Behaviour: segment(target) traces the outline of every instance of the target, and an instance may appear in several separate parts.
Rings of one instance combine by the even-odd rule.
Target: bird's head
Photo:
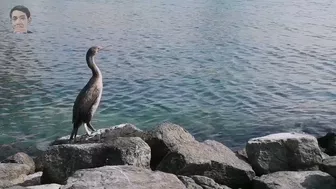
[[[93,46],[87,51],[89,52],[87,52],[89,56],[96,56],[94,55],[98,54],[98,52],[102,49],[104,48],[100,46]]]
[[[113,45],[109,45],[104,47],[98,46],[94,46],[90,47],[88,51],[87,52],[86,57],[93,57],[98,54],[98,52],[102,51],[100,50],[105,50],[109,49],[106,47],[109,47]]]

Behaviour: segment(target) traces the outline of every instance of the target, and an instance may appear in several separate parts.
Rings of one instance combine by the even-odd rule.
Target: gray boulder
[[[93,132],[89,135],[77,135],[76,142],[76,144],[93,143],[103,143],[106,141],[119,137],[138,137],[143,138],[147,135],[143,131],[139,129],[135,126],[132,124],[126,123],[107,128],[99,129]],[[67,135],[53,141],[50,145],[70,144],[69,143],[69,141],[70,135]]]
[[[124,124],[116,125],[109,128],[105,128],[96,130],[96,131],[91,133],[91,135],[77,135],[76,142],[75,144],[99,143],[105,143],[116,138],[121,137],[135,137],[146,138],[146,133],[139,129],[135,126],[132,124],[126,123]],[[34,158],[36,168],[35,170],[36,172],[41,171],[43,170],[44,160],[44,154],[41,154]],[[74,144],[69,142],[70,135],[69,135],[58,138],[49,145],[51,146],[65,144]]]
[[[157,171],[152,171],[148,169],[141,168],[133,166],[128,166],[106,166],[97,168],[80,170],[76,171],[67,181],[66,185],[61,187],[61,189],[87,189],[91,188],[120,189],[173,189],[185,189],[185,187],[181,181],[173,174],[165,173]]]
[[[20,183],[23,183],[25,178],[29,173],[31,168],[27,165],[26,164],[12,163],[0,163],[0,188],[4,188],[16,185]]]
[[[180,175],[177,177],[183,182],[187,189],[230,189],[229,187],[222,185],[220,185],[217,183],[212,179],[204,176],[194,175],[189,177]]]
[[[151,147],[153,160],[152,165],[153,167],[158,161],[159,163],[156,169],[164,172],[173,173],[177,175],[182,175],[186,176],[191,175],[200,175],[208,177],[220,184],[235,188],[247,186],[255,175],[255,174],[250,165],[237,157],[235,153],[219,142],[208,140],[202,143],[195,140],[194,137],[181,127],[170,123],[166,123],[161,125],[153,131],[151,132],[151,136],[147,142]]]
[[[43,162],[43,173],[41,179],[41,184],[48,184],[53,183],[64,184],[64,183],[68,176],[78,169],[95,167],[104,165],[106,160],[106,150],[103,144],[82,144],[74,145],[67,144],[61,145],[53,146],[44,153]]]
[[[328,174],[320,171],[302,171],[298,172],[292,171],[281,171],[279,172],[271,173],[254,179],[253,184],[253,189],[336,189],[336,182],[334,178]]]
[[[137,137],[121,137],[111,140],[105,143],[75,144],[54,145],[44,155],[43,161],[44,163],[43,174],[41,178],[41,183],[44,184],[55,183],[60,184],[64,184],[67,178],[75,172],[76,170],[89,168],[100,167],[106,165],[132,165],[140,167],[149,168],[150,162],[150,147],[141,139]]]
[[[246,146],[246,150],[250,164],[251,164],[257,175],[261,175],[278,171],[285,171],[308,170],[317,170],[319,165],[322,161],[322,157],[320,149],[317,142],[316,138],[310,135],[305,134],[293,133],[279,133],[277,134],[273,134],[258,138],[250,139]]]
[[[320,164],[320,169],[325,172],[331,175],[336,178],[336,156],[331,156],[331,157],[324,159],[321,165]]]
[[[186,143],[190,142],[194,142],[196,141],[194,137],[187,131],[184,128],[174,124],[168,123],[164,123],[150,131],[148,133],[148,137],[145,141],[147,142],[150,147],[152,151],[151,158],[151,167],[152,169],[156,169],[156,168],[161,161],[167,154],[171,152],[171,148],[174,148],[175,145],[180,143],[181,142]]]
[[[108,154],[107,165],[131,165],[139,167],[148,168],[150,168],[151,152],[151,150],[147,143],[140,138],[138,137],[118,137],[113,139],[107,140],[105,141],[105,145],[107,149],[112,149],[116,150],[117,154],[109,152]]]
[[[29,173],[31,174],[35,172],[35,165],[34,161],[31,157],[26,154],[22,152],[19,152],[15,154],[11,156],[10,156],[4,160],[0,162],[3,163],[15,163],[24,164],[30,167],[30,171]]]

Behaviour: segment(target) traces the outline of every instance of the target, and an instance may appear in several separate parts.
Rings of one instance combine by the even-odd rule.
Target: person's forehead
[[[18,10],[14,10],[12,13],[12,17],[15,16],[25,16],[27,15],[23,12]]]

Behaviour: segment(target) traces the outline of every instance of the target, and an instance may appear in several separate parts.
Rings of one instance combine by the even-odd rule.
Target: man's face
[[[12,18],[11,16],[13,31],[14,29],[14,33],[26,33],[28,29],[28,25],[31,21],[31,18],[27,18],[26,14],[24,12],[16,10],[15,9],[12,13]]]

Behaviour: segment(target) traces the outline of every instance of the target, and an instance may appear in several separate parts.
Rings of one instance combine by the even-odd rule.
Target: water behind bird
[[[92,45],[111,45],[108,50],[95,58],[103,73],[104,90],[101,104],[93,119],[93,125],[97,129],[125,123],[132,123],[142,129],[149,129],[164,121],[170,121],[183,126],[193,134],[198,140],[215,139],[233,148],[241,148],[249,138],[277,132],[297,130],[315,134],[321,134],[329,129],[334,128],[335,116],[335,48],[336,5],[326,0],[316,2],[311,0],[286,1],[207,1],[203,0],[189,1],[165,1],[161,0],[149,3],[145,1],[121,1],[109,0],[103,1],[71,0],[47,1],[37,0],[24,3],[32,11],[33,21],[31,27],[33,33],[28,35],[17,35],[10,33],[10,24],[0,34],[0,105],[0,143],[20,142],[44,144],[61,136],[70,134],[72,127],[72,106],[76,96],[92,75],[85,62],[85,53]],[[1,0],[0,5],[0,19],[7,19],[10,8],[15,4],[10,0]]]

